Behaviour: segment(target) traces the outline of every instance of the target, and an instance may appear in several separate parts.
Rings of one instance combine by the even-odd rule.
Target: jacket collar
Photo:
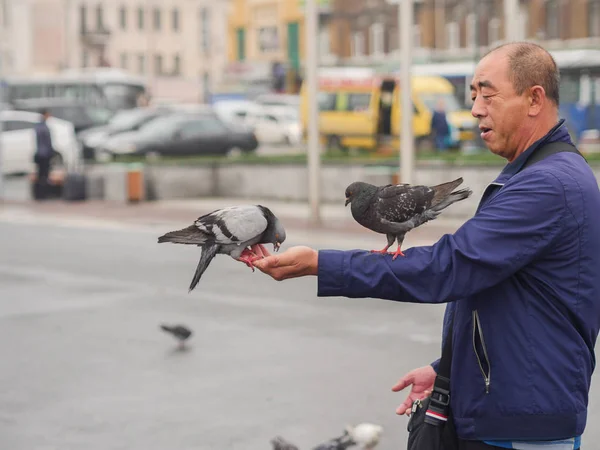
[[[518,173],[525,163],[533,154],[539,148],[546,144],[559,141],[574,144],[572,142],[566,126],[564,126],[565,119],[561,119],[547,134],[535,142],[524,152],[513,161],[506,165],[495,181],[497,183],[503,183],[509,180],[513,176]]]

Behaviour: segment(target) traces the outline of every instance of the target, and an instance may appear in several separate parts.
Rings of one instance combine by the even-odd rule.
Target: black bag
[[[453,317],[448,330],[448,336],[444,345],[436,379],[434,385],[431,396],[424,399],[413,402],[411,416],[407,428],[409,432],[407,450],[458,450],[458,439],[455,429],[450,408],[450,370],[452,355],[452,339],[454,318]]]
[[[87,195],[86,194],[86,179],[85,175],[77,173],[69,173],[64,177],[63,194],[63,199],[67,201],[81,201],[86,200]]]
[[[452,354],[453,317],[448,330],[448,336],[444,345],[436,379],[431,396],[425,399],[413,402],[411,416],[408,425],[409,436],[407,450],[458,450],[458,441],[450,407],[450,373]],[[522,170],[555,153],[566,152],[576,153],[583,157],[579,151],[572,145],[564,142],[554,142],[545,145],[531,155],[521,169]]]

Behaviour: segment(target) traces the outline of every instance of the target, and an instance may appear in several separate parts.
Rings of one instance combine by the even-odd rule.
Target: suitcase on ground
[[[86,176],[81,173],[74,172],[66,174],[64,181],[63,188],[63,199],[67,201],[82,201],[86,200],[87,196],[86,189]]]

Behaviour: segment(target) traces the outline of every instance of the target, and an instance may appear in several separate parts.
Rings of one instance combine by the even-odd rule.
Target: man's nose
[[[485,116],[486,112],[485,108],[482,104],[482,99],[481,101],[480,96],[477,96],[474,101],[471,110],[472,115],[476,118],[480,118]]]

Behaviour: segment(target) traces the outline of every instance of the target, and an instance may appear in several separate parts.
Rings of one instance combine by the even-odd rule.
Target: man
[[[432,114],[431,125],[431,133],[434,139],[436,149],[440,152],[446,151],[448,146],[447,143],[448,136],[450,135],[450,128],[446,118],[445,105],[443,99],[440,99],[437,103],[436,108]]]
[[[600,325],[600,192],[594,174],[581,156],[570,152],[556,153],[522,170],[524,164],[542,145],[556,141],[571,142],[565,126],[558,120],[559,76],[554,60],[543,48],[530,43],[511,43],[493,50],[479,62],[472,81],[473,115],[478,119],[483,139],[491,152],[506,159],[508,164],[484,194],[476,214],[453,234],[444,235],[435,245],[406,249],[406,257],[395,259],[362,251],[318,251],[298,246],[276,256],[268,255],[254,264],[277,280],[309,275],[318,275],[318,296],[373,297],[413,303],[449,303],[444,322],[444,336],[450,319],[454,316],[451,382],[451,405],[461,449],[515,448],[520,449],[578,449],[586,425],[588,397],[595,360],[594,348]],[[406,413],[413,400],[424,397],[432,389],[437,362],[406,374],[392,390],[398,391],[410,386],[412,391],[396,413]]]
[[[49,177],[51,166],[51,161],[54,154],[54,150],[52,144],[51,133],[46,121],[50,116],[49,111],[45,110],[42,113],[42,120],[35,125],[36,143],[36,152],[34,157],[34,161],[37,166],[37,177],[36,181],[38,185],[41,198],[46,198],[49,193]]]

